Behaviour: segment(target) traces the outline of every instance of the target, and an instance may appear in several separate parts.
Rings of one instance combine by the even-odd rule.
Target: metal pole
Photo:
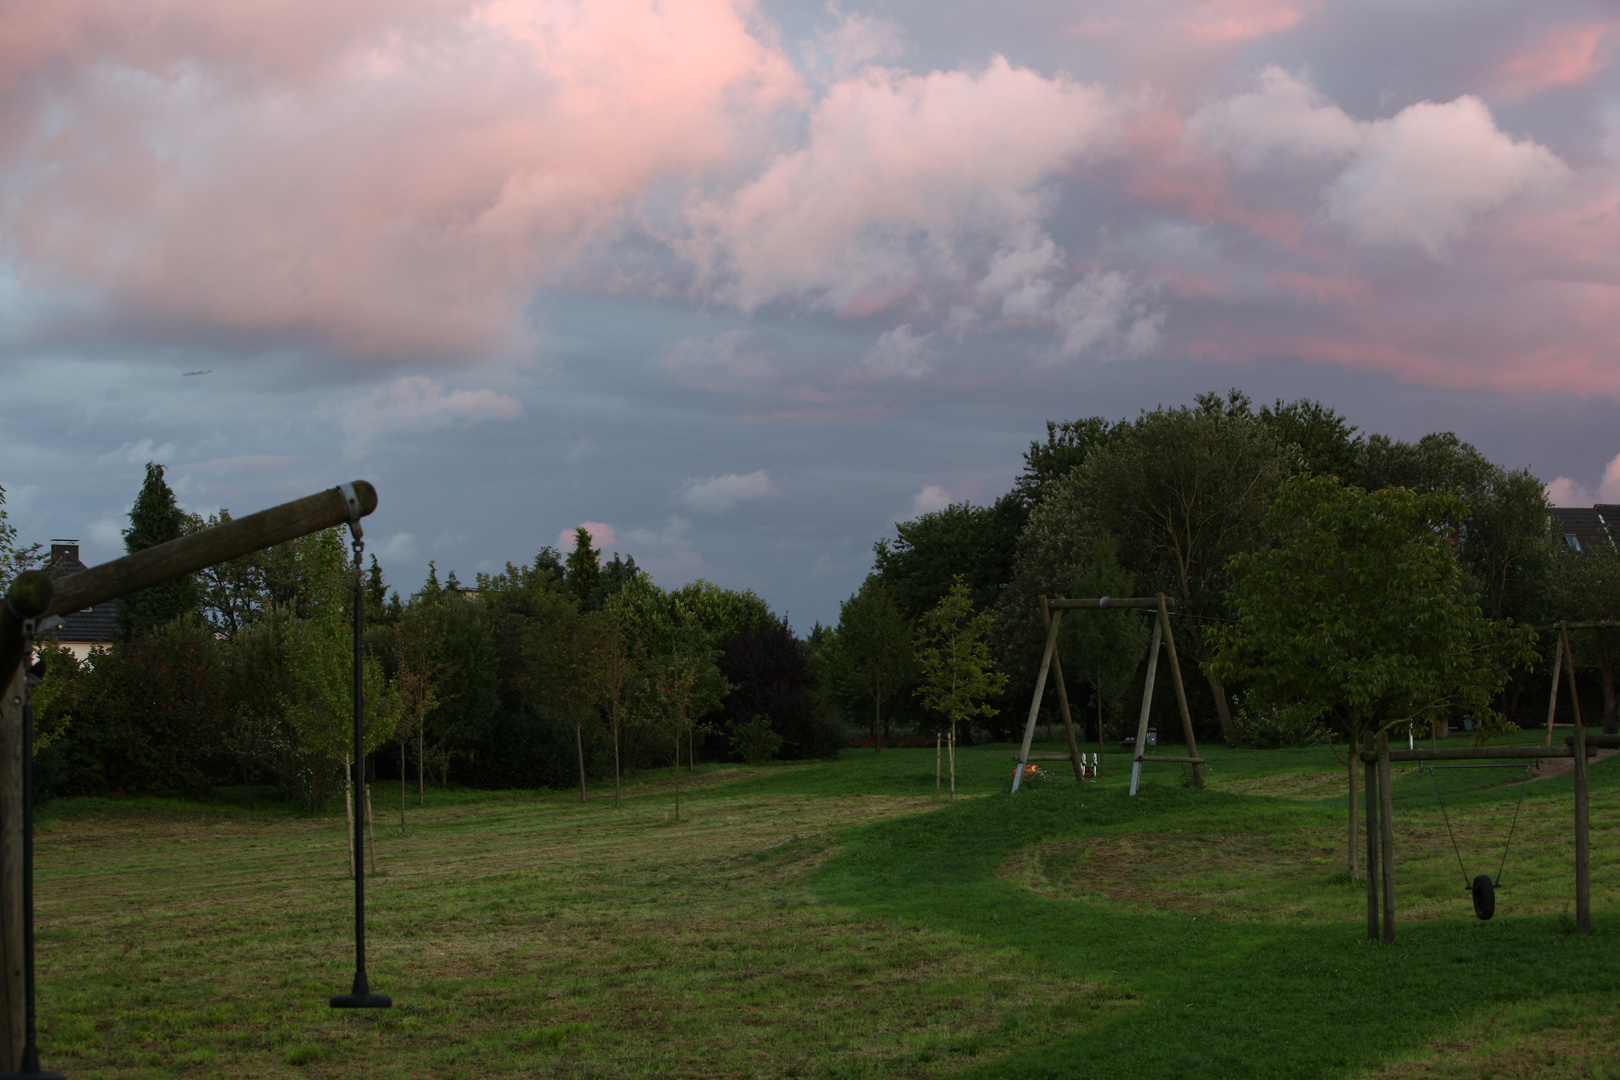
[[[351,518],[355,567],[352,609],[353,613],[354,656],[353,689],[354,704],[353,717],[354,753],[351,786],[353,794],[354,828],[355,936],[356,968],[351,994],[331,997],[329,1004],[335,1008],[388,1008],[393,1004],[389,996],[371,993],[366,972],[364,907],[365,849],[363,705],[363,647],[362,534],[356,515]]]

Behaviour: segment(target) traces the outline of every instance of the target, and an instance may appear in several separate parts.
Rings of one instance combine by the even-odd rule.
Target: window
[[[1582,549],[1577,536],[1570,534],[1565,534],[1564,539],[1568,547],[1573,551],[1580,552]]]

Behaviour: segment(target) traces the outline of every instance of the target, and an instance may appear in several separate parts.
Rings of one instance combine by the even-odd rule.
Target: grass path
[[[1363,941],[1361,891],[1342,876],[1343,782],[1326,749],[1245,754],[1210,748],[1210,790],[1183,789],[1161,768],[1136,800],[1124,795],[1125,771],[1082,789],[1056,775],[1009,798],[1010,758],[969,750],[960,754],[962,799],[934,803],[931,751],[852,752],[839,762],[757,769],[711,768],[683,782],[683,821],[672,821],[668,775],[647,775],[616,813],[604,796],[583,806],[566,794],[434,793],[402,837],[378,790],[380,876],[368,880],[371,982],[399,1005],[380,1013],[333,1012],[324,1005],[352,976],[351,903],[341,815],[309,818],[278,808],[133,800],[52,804],[38,839],[42,1044],[46,1063],[76,1078],[188,1076],[571,1077],[1467,1077],[1620,1075],[1620,759],[1594,767],[1595,935],[1568,933],[1567,777],[1530,784],[1497,920],[1471,919],[1426,774],[1403,773],[1396,785],[1402,916],[1394,947]],[[1517,790],[1447,774],[1447,808],[1481,859],[1495,850]]]

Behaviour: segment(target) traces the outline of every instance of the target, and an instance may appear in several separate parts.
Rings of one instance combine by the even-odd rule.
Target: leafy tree
[[[0,595],[4,595],[16,575],[26,570],[39,568],[43,560],[41,556],[42,546],[37,543],[24,548],[16,548],[16,529],[7,519],[4,488],[0,486]]]
[[[731,741],[732,751],[748,765],[755,766],[770,761],[781,745],[783,740],[773,729],[771,717],[763,714],[757,714],[749,720],[735,726]]]
[[[1059,642],[1066,679],[1090,688],[1090,697],[1096,711],[1098,744],[1106,741],[1104,715],[1117,715],[1139,666],[1147,652],[1150,624],[1133,611],[1076,609],[1064,613]],[[1088,561],[1079,568],[1066,595],[1077,598],[1133,596],[1134,578],[1119,566],[1115,553],[1104,541],[1090,551]]]
[[[995,669],[985,639],[993,619],[988,612],[975,615],[968,587],[959,578],[938,605],[924,616],[920,624],[916,657],[922,680],[916,691],[926,707],[942,716],[948,724],[954,746],[958,725],[969,723],[974,717],[994,715],[994,708],[985,700],[1000,691],[1007,677]],[[955,776],[953,751],[951,764],[950,791],[954,798]]]
[[[287,717],[305,750],[335,762],[353,756],[353,612],[355,571],[348,563],[339,529],[329,529],[307,538],[300,544],[311,613],[291,626],[288,644],[290,678]],[[363,753],[368,754],[394,733],[398,723],[398,698],[384,680],[380,665],[373,656],[363,663],[364,720],[362,731]],[[318,810],[330,793],[319,774],[308,796],[310,808]]]
[[[1008,493],[986,508],[963,502],[896,525],[896,539],[875,544],[874,571],[906,618],[914,621],[941,601],[959,576],[966,582],[976,606],[987,607],[995,603],[1003,586],[1013,577],[1018,538],[1028,520],[1028,508],[1017,492]]]
[[[1335,476],[1348,483],[1359,481],[1366,462],[1366,442],[1356,434],[1357,429],[1335,411],[1319,402],[1308,398],[1286,403],[1279,398],[1272,406],[1263,406],[1256,415],[1257,420],[1272,430],[1281,441],[1293,445],[1299,452],[1301,470],[1312,475]]]
[[[772,754],[786,746],[788,758],[822,757],[837,753],[837,736],[820,718],[816,709],[816,675],[807,652],[793,634],[785,618],[772,618],[753,623],[726,641],[719,662],[720,672],[731,686],[722,706],[733,737],[740,727],[764,715],[780,740]]]
[[[1554,616],[1562,620],[1599,622],[1620,620],[1620,551],[1612,544],[1603,544],[1586,551],[1576,552],[1564,548],[1554,554],[1554,569],[1550,578],[1551,603]],[[1620,655],[1620,632],[1611,627],[1570,632],[1570,643],[1576,665],[1596,668],[1600,677],[1604,702],[1602,720],[1604,732],[1612,734],[1620,731],[1614,670]]]
[[[687,647],[662,655],[649,664],[642,704],[643,716],[646,722],[672,744],[675,785],[675,819],[679,821],[680,799],[680,750],[683,739],[689,743],[698,719],[714,702],[704,700],[705,665],[712,666],[703,649]]]
[[[614,808],[619,809],[621,778],[621,745],[630,704],[639,672],[624,625],[616,613],[604,611],[599,614],[600,626],[593,662],[592,678],[598,700],[604,710],[612,745],[614,780]]]
[[[561,608],[544,624],[536,628],[532,643],[534,666],[533,686],[539,702],[574,729],[580,794],[582,803],[588,796],[583,733],[586,724],[594,719],[601,694],[599,686],[600,644],[599,622],[571,605]]]
[[[831,677],[870,709],[872,736],[875,750],[880,751],[888,741],[889,723],[882,707],[913,680],[915,668],[911,631],[900,611],[881,582],[869,577],[858,592],[842,604],[839,623],[824,653]]]
[[[1211,667],[1203,630],[1223,615],[1230,557],[1262,545],[1264,516],[1281,481],[1300,468],[1300,452],[1254,415],[1247,399],[1234,390],[1225,400],[1213,394],[1200,395],[1196,408],[1159,408],[1118,429],[1061,482],[1034,511],[1023,536],[1017,574],[998,608],[998,653],[1023,690],[1032,689],[1043,629],[1034,614],[1038,597],[1068,589],[1076,567],[1087,563],[1094,548],[1106,544],[1143,592],[1162,592],[1175,597],[1187,630],[1177,637],[1181,652],[1203,666],[1224,737],[1231,743],[1237,738],[1220,678]]]
[[[127,552],[131,554],[178,538],[189,531],[190,517],[179,506],[164,478],[165,468],[148,462],[144,484],[129,514],[130,527],[123,532]],[[188,576],[171,580],[125,596],[118,600],[119,624],[125,636],[140,635],[181,616],[197,611],[199,599],[195,582]]]
[[[1014,483],[1014,493],[1031,508],[1041,505],[1060,482],[1086,461],[1093,451],[1108,444],[1125,423],[1109,421],[1099,415],[1070,421],[1046,421],[1047,439],[1045,444],[1033,440],[1024,456],[1025,470]]]
[[[1238,621],[1212,634],[1218,652],[1211,666],[1225,677],[1246,679],[1254,695],[1285,712],[1293,724],[1323,723],[1347,738],[1348,816],[1347,868],[1353,878],[1359,874],[1356,846],[1357,751],[1366,736],[1410,722],[1425,725],[1450,714],[1471,713],[1483,734],[1506,724],[1490,703],[1508,679],[1508,670],[1533,659],[1534,631],[1485,619],[1465,589],[1453,542],[1464,508],[1457,496],[1443,492],[1423,496],[1403,487],[1367,492],[1329,477],[1296,477],[1285,484],[1266,520],[1279,539],[1273,549],[1233,557],[1232,607]]]

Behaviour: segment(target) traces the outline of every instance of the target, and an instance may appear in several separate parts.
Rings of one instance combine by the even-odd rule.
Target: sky
[[[0,0],[0,482],[21,540],[79,539],[86,563],[114,558],[147,461],[160,462],[187,509],[244,514],[361,476],[381,495],[365,534],[393,586],[412,592],[433,562],[465,580],[570,540],[576,525],[672,587],[699,578],[758,593],[799,630],[834,620],[896,522],[964,499],[984,504],[1008,489],[1047,419],[1124,416],[1236,386],[1258,401],[1316,397],[1365,430],[1408,439],[1450,429],[1505,466],[1531,468],[1560,504],[1620,501],[1620,264],[1620,11],[1582,0],[1170,0],[800,3],[783,0]]]

